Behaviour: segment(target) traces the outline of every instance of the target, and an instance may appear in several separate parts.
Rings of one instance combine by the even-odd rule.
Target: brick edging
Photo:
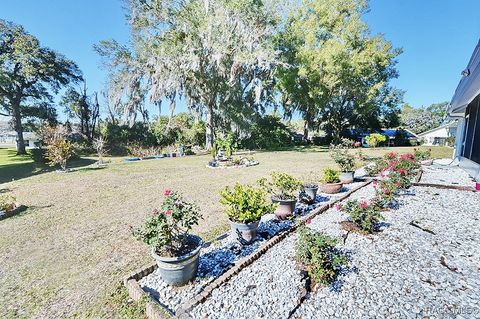
[[[211,282],[203,287],[202,291],[191,299],[180,305],[175,314],[175,317],[184,318],[189,318],[188,311],[208,298],[213,290],[219,287],[228,281],[235,275],[266,253],[269,249],[284,239],[290,234],[294,232],[299,226],[304,224],[308,220],[322,213],[331,208],[337,203],[346,199],[352,194],[362,188],[370,184],[374,180],[369,180],[350,190],[343,195],[315,209],[307,215],[297,218],[295,224],[289,229],[273,237],[267,241],[251,255],[245,257],[238,262],[231,268]],[[158,267],[156,263],[140,269],[132,273],[124,279],[124,283],[129,295],[133,300],[138,301],[145,297],[150,298],[147,302],[145,311],[146,315],[149,319],[163,319],[170,318],[170,311],[162,305],[157,303],[150,295],[141,288],[138,282],[140,279],[154,272]]]

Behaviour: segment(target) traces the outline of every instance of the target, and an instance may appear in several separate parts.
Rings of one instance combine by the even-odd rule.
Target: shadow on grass
[[[29,162],[24,161],[17,163],[13,162],[10,164],[0,165],[0,184],[33,176],[57,170],[57,167],[51,167],[45,164],[42,164],[31,161]],[[72,160],[68,165],[69,168],[79,168],[87,166],[96,162],[92,159],[80,158],[81,159]]]

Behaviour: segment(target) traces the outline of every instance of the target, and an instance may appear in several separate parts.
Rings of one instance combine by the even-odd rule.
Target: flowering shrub
[[[258,183],[265,191],[273,195],[276,199],[285,200],[292,200],[297,197],[297,193],[302,185],[300,181],[289,175],[285,173],[273,172],[271,175],[271,179],[270,183],[266,178],[259,179]]]
[[[160,209],[155,209],[152,214],[147,220],[144,226],[133,231],[133,235],[138,239],[143,241],[158,253],[164,256],[178,256],[189,252],[185,251],[191,244],[188,239],[188,233],[195,224],[196,226],[202,217],[198,207],[194,204],[185,201],[180,194],[174,191],[167,189],[164,193],[164,200]]]
[[[415,159],[419,161],[426,160],[430,159],[431,157],[431,148],[425,150],[414,148],[414,155]]]
[[[350,215],[350,217],[355,224],[362,230],[369,233],[373,233],[375,229],[376,225],[383,217],[379,211],[379,207],[373,203],[368,203],[365,201],[349,200],[344,205],[336,208]]]
[[[251,185],[244,186],[238,183],[236,183],[233,188],[227,187],[224,191],[220,192],[221,200],[220,198],[220,203],[226,206],[226,212],[230,220],[239,223],[244,223],[246,224],[257,221],[265,214],[272,213],[275,211],[277,205],[272,203],[273,204],[267,204],[267,192],[261,188],[256,188]]]
[[[388,178],[384,178],[384,179],[376,181],[373,182],[373,185],[376,191],[377,201],[379,204],[384,205],[390,202],[394,199],[396,193],[399,188],[395,182]]]
[[[336,239],[314,231],[305,226],[300,228],[298,232],[299,238],[296,247],[296,259],[303,264],[308,272],[313,282],[313,283],[330,284],[335,277],[336,274],[339,269],[348,262],[347,258],[338,251],[334,246],[338,243]]]
[[[15,209],[15,205],[16,199],[14,196],[10,195],[0,195],[0,211],[3,211],[7,213]]]

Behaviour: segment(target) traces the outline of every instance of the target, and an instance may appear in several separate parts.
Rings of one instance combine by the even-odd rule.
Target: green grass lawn
[[[319,177],[323,168],[334,165],[324,147],[308,147],[285,151],[256,153],[255,158],[260,162],[258,166],[240,169],[212,170],[205,167],[210,156],[194,156],[127,163],[115,157],[106,169],[81,169],[68,173],[58,173],[47,167],[35,164],[29,157],[16,157],[13,150],[0,149],[0,187],[15,196],[19,202],[29,208],[20,214],[0,221],[0,318],[61,317],[76,317],[117,318],[120,307],[108,296],[118,288],[120,281],[130,272],[152,262],[147,247],[130,237],[128,225],[139,226],[147,215],[162,202],[164,188],[172,188],[181,192],[189,199],[196,201],[205,216],[196,231],[208,239],[228,229],[228,222],[219,205],[219,190],[236,182],[251,183],[273,171],[282,171],[303,179],[315,176]],[[380,156],[392,150],[403,153],[412,152],[411,148],[383,148],[362,150],[367,156]],[[452,149],[433,147],[433,157],[451,158]],[[77,161],[77,166],[94,162],[91,158]]]

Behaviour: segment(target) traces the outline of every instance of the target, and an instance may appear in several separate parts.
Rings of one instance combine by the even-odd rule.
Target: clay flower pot
[[[337,183],[332,183],[322,184],[320,187],[321,191],[324,193],[331,194],[335,194],[340,192],[343,186],[343,183],[341,182]]]
[[[277,209],[276,209],[274,213],[280,220],[286,219],[291,216],[292,216],[295,209],[295,204],[296,206],[297,199],[285,200],[283,200],[272,197],[272,202],[274,203],[278,203]]]

